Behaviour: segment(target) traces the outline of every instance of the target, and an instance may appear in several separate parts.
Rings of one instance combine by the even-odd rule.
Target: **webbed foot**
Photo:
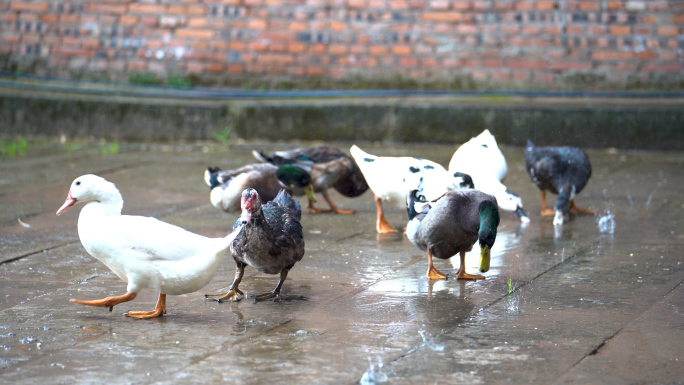
[[[120,296],[113,296],[107,297],[103,299],[86,301],[84,300],[70,299],[70,302],[91,306],[96,306],[109,307],[109,311],[112,313],[113,307],[124,302],[130,301],[136,298],[137,293],[127,293]]]
[[[207,298],[215,300],[220,303],[225,302],[237,302],[244,298],[244,294],[241,290],[237,289],[231,289],[230,291],[222,293],[210,294],[204,294],[204,298]]]

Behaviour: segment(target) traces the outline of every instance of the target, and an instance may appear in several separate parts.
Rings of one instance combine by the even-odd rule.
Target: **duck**
[[[81,243],[89,254],[103,263],[120,278],[127,283],[126,294],[97,300],[86,300],[70,299],[75,303],[84,305],[108,307],[111,312],[116,305],[133,300],[141,290],[149,290],[159,293],[157,304],[153,311],[128,311],[125,316],[141,319],[159,317],[166,313],[166,296],[190,293],[201,289],[209,283],[217,271],[228,248],[241,231],[240,225],[224,238],[210,238],[195,234],[179,227],[150,217],[122,215],[123,198],[114,184],[99,176],[90,174],[80,176],[72,182],[65,202],[55,214],[61,215],[79,203],[85,203],[78,217],[78,232]]]
[[[240,212],[241,193],[247,188],[253,188],[257,190],[263,203],[273,200],[283,188],[289,191],[295,190],[300,194],[305,194],[315,202],[313,191],[311,176],[306,170],[300,167],[288,166],[277,166],[267,163],[255,163],[231,170],[223,170],[219,167],[209,167],[205,170],[204,177],[205,182],[210,188],[210,201],[213,206],[227,212]]]
[[[313,147],[304,147],[286,151],[277,151],[270,154],[263,151],[253,150],[253,156],[259,161],[279,166],[290,164],[306,169],[312,175],[312,183],[314,192],[321,193],[328,204],[330,209],[317,208],[312,204],[316,201],[309,200],[308,210],[313,213],[320,213],[331,212],[339,214],[353,214],[354,210],[340,209],[331,199],[327,192],[328,188],[333,188],[343,195],[353,198],[361,195],[368,190],[368,184],[354,159],[337,148],[330,146],[317,146]]]
[[[234,239],[230,246],[230,252],[236,264],[236,271],[235,278],[228,291],[214,294],[205,294],[205,298],[213,299],[219,302],[230,301],[236,302],[244,298],[244,294],[239,288],[246,266],[250,266],[258,271],[268,274],[280,274],[280,280],[273,291],[255,296],[256,301],[270,299],[279,300],[283,284],[294,265],[303,258],[305,247],[301,218],[301,208],[299,203],[284,189],[271,201],[263,205],[256,189],[248,188],[241,195],[241,214],[236,221],[233,228],[237,231],[238,227],[242,229],[240,235]]]
[[[427,278],[431,280],[438,279],[447,279],[448,275],[436,269],[433,264],[433,257],[441,259],[449,259],[457,254],[460,254],[460,266],[456,274],[456,278],[470,280],[485,279],[483,275],[465,273],[465,253],[471,250],[477,241],[480,246],[480,255],[479,272],[488,272],[490,266],[491,250],[496,240],[497,230],[500,221],[498,205],[494,196],[475,189],[461,190],[452,190],[429,202],[415,188],[407,194],[406,203],[409,220],[406,233],[410,241],[419,249],[427,252],[428,262]]]
[[[471,171],[470,175],[476,189],[496,197],[500,209],[506,211],[513,212],[523,224],[527,224],[531,221],[525,212],[522,199],[519,195],[508,188],[498,179],[494,176],[480,171]],[[455,172],[457,171],[449,168],[449,172]]]
[[[429,160],[415,157],[379,157],[365,152],[354,144],[349,151],[356,161],[375,196],[376,210],[377,217],[376,222],[376,232],[381,233],[393,233],[398,232],[386,221],[382,204],[384,202],[393,204],[401,208],[405,207],[406,194],[413,189],[417,189],[421,195],[429,199],[435,199],[450,190],[470,188],[474,187],[472,179],[469,175],[459,172],[450,173],[439,164]]]
[[[485,129],[482,133],[460,146],[453,155],[448,167],[449,170],[459,170],[470,175],[484,175],[493,176],[502,183],[505,179],[508,170],[507,163],[504,156],[498,147],[496,140],[489,130]]]
[[[574,199],[584,188],[591,177],[592,169],[589,158],[583,150],[577,147],[561,146],[536,147],[532,141],[528,139],[525,155],[525,167],[534,185],[540,190],[542,207],[541,216],[554,216],[553,225],[561,225],[569,219],[571,214],[595,215],[595,210],[581,209],[576,206]],[[549,209],[546,204],[546,191],[558,195],[553,209]]]

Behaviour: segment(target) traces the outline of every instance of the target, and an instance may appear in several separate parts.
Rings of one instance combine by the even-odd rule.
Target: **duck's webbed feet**
[[[204,298],[209,298],[215,300],[220,303],[228,301],[236,302],[244,298],[244,294],[238,287],[244,274],[244,264],[236,266],[236,272],[234,281],[231,286],[230,290],[227,292],[212,294],[204,294]]]
[[[570,201],[570,211],[573,213],[583,215],[592,215],[596,214],[596,212],[592,210],[578,208],[575,204],[574,199]]]
[[[137,293],[127,293],[120,296],[112,296],[104,298],[105,299],[87,301],[74,299],[71,299],[70,302],[91,306],[96,306],[109,307],[109,311],[112,312],[114,306],[126,302],[130,301],[136,298]]]
[[[446,280],[448,278],[448,274],[445,274],[435,268],[433,264],[432,252],[432,248],[428,248],[428,268],[427,273],[426,275],[428,279],[442,279]]]
[[[554,210],[547,207],[546,202],[546,194],[545,190],[541,190],[541,216],[552,216],[556,215]]]
[[[382,208],[382,202],[381,198],[376,195],[375,197],[376,207],[377,216],[376,227],[377,232],[381,234],[390,233],[395,233],[398,231],[392,227],[387,221],[384,216],[384,212]]]
[[[221,293],[211,294],[204,294],[204,298],[207,298],[215,300],[220,303],[225,302],[237,302],[244,298],[244,293],[237,288],[231,288],[230,291]]]
[[[280,279],[276,287],[272,292],[266,293],[259,295],[253,296],[255,302],[260,301],[266,300],[274,298],[274,302],[280,301],[280,292],[283,284],[286,279],[289,272],[290,268],[286,268],[281,271],[280,275]]]
[[[465,252],[461,252],[460,255],[460,266],[457,272],[457,279],[475,280],[480,279],[485,279],[485,276],[477,274],[469,274],[465,272]]]
[[[166,304],[165,302],[166,298],[166,294],[160,294],[154,311],[130,311],[124,315],[129,317],[141,319],[147,319],[152,318],[159,317],[166,313]]]

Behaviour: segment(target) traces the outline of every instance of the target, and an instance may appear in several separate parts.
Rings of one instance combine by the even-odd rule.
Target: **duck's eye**
[[[79,181],[78,180],[75,184],[78,186],[80,186],[81,182]]]

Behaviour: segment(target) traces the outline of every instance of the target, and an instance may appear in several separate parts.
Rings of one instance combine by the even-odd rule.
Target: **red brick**
[[[99,4],[88,4],[85,9],[89,12],[96,13],[115,14],[120,15],[126,13],[127,9],[126,5],[120,4],[122,5],[104,4]]]
[[[45,12],[49,9],[49,4],[42,2],[33,2],[15,1],[10,2],[10,10],[14,11],[25,12],[38,12],[36,13]]]
[[[209,63],[207,66],[207,72],[216,74],[225,72],[226,67],[224,64],[220,63]]]
[[[155,14],[159,15],[166,14],[168,8],[164,5],[151,4],[147,4],[143,3],[144,4],[129,4],[129,13],[140,14]]]
[[[288,46],[288,51],[291,53],[302,53],[306,52],[307,46],[306,44],[300,43],[290,43]]]
[[[470,1],[453,1],[451,5],[453,9],[461,11],[466,11],[470,9],[471,7]]]
[[[425,12],[422,16],[423,19],[427,21],[438,22],[448,22],[455,23],[461,21],[462,15],[460,12]]]
[[[419,64],[419,59],[415,57],[401,57],[399,61],[399,65],[403,67],[417,67]]]
[[[612,35],[623,36],[630,35],[631,31],[629,26],[620,26],[612,25],[614,26],[610,26],[610,34]]]
[[[576,71],[587,71],[592,69],[592,64],[585,62],[551,62],[550,65],[550,69],[557,72]]]
[[[389,8],[395,10],[403,10],[408,8],[408,2],[404,0],[390,0],[389,4]]]
[[[308,28],[307,23],[301,22],[291,22],[289,25],[289,29],[292,31],[299,31],[301,32],[308,31]]]
[[[199,17],[193,17],[188,20],[186,26],[192,28],[205,28],[209,26],[209,21],[207,18]],[[175,19],[176,21],[177,22],[174,24],[178,24],[178,18],[168,17],[170,19]],[[161,25],[164,26],[164,22],[163,24],[164,17],[162,17],[162,21]]]
[[[370,54],[376,56],[383,56],[387,54],[389,50],[386,46],[378,45],[372,45],[370,48]]]
[[[466,34],[471,35],[476,33],[477,29],[475,25],[469,24],[460,24],[455,27],[455,29],[456,33],[461,34]]]
[[[677,61],[679,59],[679,55],[677,52],[671,51],[660,51],[658,54],[658,59],[664,62],[670,61],[671,62]]]
[[[530,11],[534,9],[534,5],[532,1],[519,1],[515,2],[515,9],[519,11]]]
[[[579,3],[579,9],[583,11],[596,11],[600,10],[600,6],[601,6],[600,2],[599,2],[595,0],[590,0],[592,1],[584,1]]]
[[[579,25],[566,25],[566,33],[571,34],[577,34],[577,35],[585,33],[584,32],[584,27]]]
[[[91,49],[96,49],[100,47],[100,40],[95,38],[83,38],[82,42],[81,43],[84,48]]]
[[[233,51],[246,51],[247,46],[245,42],[239,41],[231,41],[229,44],[229,49]]]
[[[486,11],[490,9],[491,9],[491,5],[490,1],[478,0],[474,0],[476,1],[472,1],[472,8],[476,10],[477,11]],[[461,3],[460,1],[459,4]]]
[[[204,29],[195,29],[184,28],[176,30],[176,37],[180,38],[197,39],[211,39],[214,34],[214,30]]]
[[[680,72],[684,69],[684,65],[680,64],[662,64],[650,63],[643,66],[643,71],[650,72],[669,72],[676,73]]]
[[[538,1],[535,5],[537,10],[545,11],[552,10],[556,7],[554,1]]]
[[[207,9],[205,6],[195,5],[186,6],[176,5],[170,5],[168,8],[168,14],[189,15],[203,15],[207,14]]]
[[[607,4],[607,9],[610,11],[617,11],[621,9],[622,9],[622,1],[608,1]]]
[[[631,60],[634,56],[632,51],[594,51],[591,56],[593,60],[602,61],[628,60]]]
[[[139,21],[139,17],[125,15],[121,15],[120,21],[121,25],[128,26],[132,26],[137,25]]]
[[[587,31],[589,35],[604,35],[606,32],[606,27],[601,25],[591,25],[587,27]]]
[[[331,44],[329,48],[329,53],[332,55],[345,55],[348,51],[348,47],[343,45],[337,44]]]
[[[360,55],[366,54],[368,51],[368,46],[364,45],[355,44],[350,47],[350,52],[351,54]]]
[[[413,51],[411,46],[407,45],[398,45],[392,47],[392,53],[399,56],[406,56],[411,55]]]
[[[325,44],[318,43],[316,44],[311,44],[309,48],[309,51],[311,54],[320,55],[325,53],[327,49],[327,45]]]
[[[318,77],[326,75],[325,74],[325,69],[321,67],[315,66],[311,66],[313,67],[307,67],[306,72],[307,76],[314,76]]]
[[[232,74],[242,74],[245,72],[245,68],[244,65],[240,64],[229,64],[227,67],[227,71]]]
[[[15,35],[3,34],[2,37],[2,41],[6,44],[17,44],[20,42],[21,38],[21,36],[17,34]]]
[[[364,0],[348,0],[347,2],[347,6],[348,8],[357,9],[363,9],[367,7],[367,2]]]
[[[534,80],[539,82],[548,83],[552,83],[555,81],[555,77],[553,74],[547,73],[538,73],[538,72],[534,74]]]
[[[676,26],[662,26],[657,28],[657,34],[661,36],[677,36],[679,33],[679,28]]]
[[[547,62],[542,60],[509,60],[507,63],[507,68],[518,69],[543,70],[547,70],[548,66]]]
[[[329,25],[329,28],[334,31],[343,32],[341,31],[346,31],[348,26],[347,23],[345,23],[338,21],[331,21]],[[301,23],[304,24],[306,23]]]
[[[426,1],[424,0],[410,0],[409,2],[409,6],[411,10],[417,10],[424,9],[426,6]]]
[[[54,14],[41,14],[40,17],[41,22],[44,23],[56,23],[58,20],[58,15]]]
[[[290,65],[294,63],[294,57],[290,55],[286,54],[262,54],[257,57],[257,62],[261,64],[268,65],[270,64],[275,65]]]

